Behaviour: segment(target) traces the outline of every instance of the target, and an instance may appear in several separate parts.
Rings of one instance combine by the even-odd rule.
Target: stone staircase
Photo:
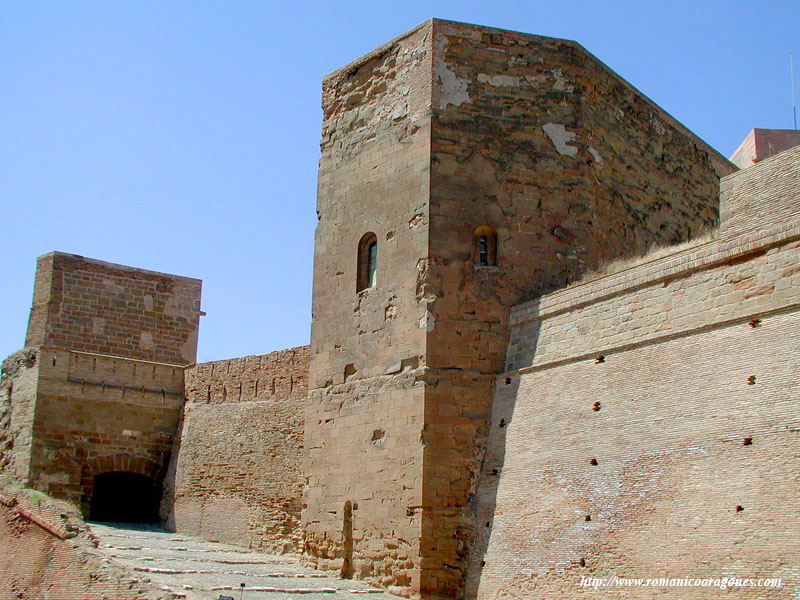
[[[188,600],[217,600],[222,596],[232,597],[236,600],[287,600],[291,599],[320,600],[354,599],[389,600],[395,597],[362,582],[346,580],[302,566],[296,557],[268,555],[221,543],[210,542],[189,536],[168,532],[155,526],[127,524],[89,523],[90,530],[100,541],[99,549],[114,561],[150,579],[152,583],[176,597]]]

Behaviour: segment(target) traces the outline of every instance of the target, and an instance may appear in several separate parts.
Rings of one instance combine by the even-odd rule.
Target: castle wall
[[[722,182],[721,189],[721,235],[733,235],[750,231],[755,227],[768,228],[783,224],[795,216],[797,211],[797,198],[800,198],[800,132],[795,133],[799,145],[782,153],[774,158],[769,158]],[[758,202],[753,202],[753,198],[758,198]],[[787,202],[787,197],[795,200]]]
[[[793,193],[782,197],[793,208],[795,217],[777,226],[743,232],[720,230],[721,239],[523,304],[511,312],[512,333],[506,372],[497,379],[487,452],[478,490],[477,527],[469,564],[467,598],[584,597],[597,592],[580,584],[582,577],[698,577],[783,578],[783,590],[737,589],[743,597],[783,597],[800,582],[793,541],[800,533],[793,517],[800,508],[794,466],[800,456],[797,434],[798,356],[800,333],[800,223]],[[722,181],[730,191],[768,173],[748,170]],[[659,589],[667,597],[706,598],[708,588]],[[751,195],[751,210],[769,212],[769,204]],[[633,597],[652,597],[652,590],[625,589]],[[766,170],[783,170],[789,158],[772,164]]]
[[[325,78],[323,85],[323,130],[319,173],[310,359],[309,397],[305,420],[308,486],[303,499],[304,552],[309,563],[390,586],[418,585],[422,457],[421,437],[424,390],[417,377],[425,351],[426,306],[419,302],[417,283],[422,261],[427,255],[430,122],[430,23],[424,25]],[[358,243],[367,232],[375,234],[377,242],[377,279],[375,287],[357,291]]]
[[[650,245],[680,242],[714,226],[717,218],[719,176],[732,172],[734,167],[574,42],[434,20],[431,149],[430,253],[422,282],[433,326],[428,332],[426,364],[433,370],[426,378],[423,549],[427,581],[423,581],[423,593],[451,597],[461,595],[474,517],[470,503],[475,493],[487,432],[495,374],[502,371],[509,335],[509,310],[519,301],[563,286],[607,259],[644,252]],[[480,226],[490,226],[497,235],[496,265],[477,265],[475,233]]]
[[[463,591],[468,545],[472,535],[474,496],[487,435],[494,376],[501,371],[509,335],[508,316],[511,306],[529,296],[562,286],[606,258],[644,251],[651,244],[685,240],[717,222],[718,176],[735,170],[733,166],[574,43],[443,21],[432,20],[325,78],[323,86],[324,122],[319,176],[309,400],[305,429],[310,481],[304,500],[305,552],[312,564],[372,579],[401,593],[431,597],[458,597]],[[370,231],[378,241],[377,281],[374,288],[356,289],[359,239]],[[497,233],[497,265],[475,266],[475,231],[485,225]],[[387,556],[385,539],[399,549]]]
[[[734,170],[730,164],[575,43],[433,19],[324,79],[311,346],[194,366],[201,282],[54,252],[39,259],[26,349],[4,363],[0,395],[0,466],[31,485],[89,508],[96,474],[126,470],[165,484],[161,515],[178,531],[274,552],[303,552],[307,563],[378,583],[401,595],[426,598],[581,597],[580,576],[616,573],[642,577],[731,574],[743,577],[780,576],[796,588],[797,430],[800,223],[797,219],[800,148],[723,180],[719,239],[593,282],[550,294],[605,261],[692,238],[717,222],[718,177]],[[377,281],[366,286],[359,252],[370,235],[377,242]],[[494,262],[477,265],[476,231],[489,231]]]
[[[304,407],[307,392],[308,346],[268,354],[198,364],[186,369],[186,401],[171,463],[166,479],[162,515],[173,530],[207,539],[223,541],[274,553],[297,552],[301,547],[299,524],[304,473],[302,468]]]
[[[195,361],[200,309],[201,280],[193,279],[128,267],[53,251],[38,258],[33,300],[26,341],[26,347],[47,346],[165,363],[188,364]]]
[[[0,471],[10,474],[19,481],[26,481],[29,476],[30,462],[33,433],[33,424],[38,374],[37,353],[30,348],[13,353],[2,362],[2,378],[0,382]]]
[[[37,352],[38,377],[28,479],[26,483],[34,488],[73,502],[87,512],[91,502],[94,476],[108,471],[131,471],[160,482],[168,462],[183,400],[183,371],[179,366],[52,348],[39,348]]]

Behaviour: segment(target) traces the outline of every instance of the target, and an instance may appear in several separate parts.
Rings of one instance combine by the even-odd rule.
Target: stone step
[[[166,531],[150,525],[90,523],[91,530],[99,539],[99,549],[112,560],[146,577],[177,600],[216,600],[221,596],[228,596],[240,600],[290,600],[301,596],[305,600],[372,598],[395,598],[364,582],[339,579],[334,573],[320,572],[304,566],[294,556],[279,556],[264,554],[218,542],[211,542]]]

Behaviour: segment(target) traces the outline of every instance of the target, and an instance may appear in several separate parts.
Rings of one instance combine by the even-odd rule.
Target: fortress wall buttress
[[[763,203],[767,223],[773,210],[794,215],[782,224],[732,232],[722,226],[717,240],[516,306],[511,313],[512,332],[505,373],[497,378],[487,451],[477,496],[477,526],[469,564],[467,598],[591,596],[596,590],[580,585],[582,577],[617,575],[636,578],[734,575],[741,578],[782,577],[784,591],[740,588],[746,598],[777,597],[800,583],[792,542],[800,534],[793,516],[800,508],[794,466],[800,456],[797,410],[800,321],[800,226],[796,194],[784,194],[781,204]],[[763,174],[744,171],[722,181],[733,188]],[[698,587],[677,589],[675,597],[705,598],[708,591]],[[787,154],[767,167],[782,171],[798,161]],[[756,207],[762,199],[756,195],[749,200]]]
[[[186,370],[186,400],[166,480],[161,512],[170,527],[179,532],[275,553],[297,552],[301,549],[300,519],[303,478],[303,413],[307,394],[308,346],[302,346],[273,353],[197,364]]]

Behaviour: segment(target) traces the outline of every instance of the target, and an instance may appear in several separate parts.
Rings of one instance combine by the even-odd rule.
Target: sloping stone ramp
[[[101,550],[116,562],[145,576],[162,589],[172,593],[174,598],[184,598],[188,600],[218,600],[219,596],[231,596],[237,600],[390,600],[393,596],[362,582],[346,580],[302,566],[296,557],[268,555],[233,546],[166,531],[155,526],[126,524],[90,523],[90,529],[99,540]]]

